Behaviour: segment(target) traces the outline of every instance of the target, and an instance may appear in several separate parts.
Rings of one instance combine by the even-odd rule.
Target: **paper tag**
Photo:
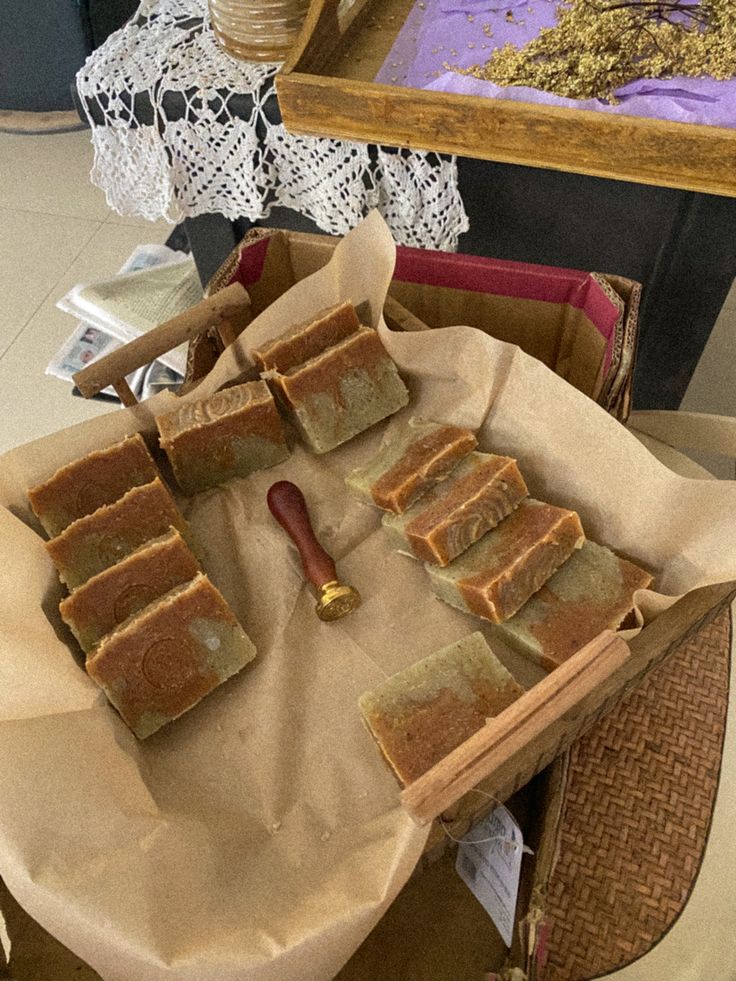
[[[470,832],[460,841],[455,869],[492,919],[507,947],[512,945],[514,922],[520,876],[523,847],[523,835],[507,808],[500,806],[471,828]]]

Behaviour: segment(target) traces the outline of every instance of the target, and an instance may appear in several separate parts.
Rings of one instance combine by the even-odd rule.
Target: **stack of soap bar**
[[[272,396],[265,382],[255,381],[227,388],[206,399],[185,404],[174,411],[157,418],[161,446],[166,452],[180,486],[185,493],[192,494],[219,485],[232,478],[246,476],[254,471],[270,467],[286,459],[289,453],[281,419]]]
[[[434,592],[450,605],[497,623],[507,620],[538,590],[584,541],[584,534],[578,515],[574,512],[527,498],[514,512],[447,566],[426,565]]]
[[[286,370],[269,372],[269,378],[309,448],[316,453],[324,453],[341,444],[397,411],[408,403],[409,396],[394,363],[385,350],[376,330],[361,326],[358,330],[305,361]]]
[[[188,524],[160,479],[156,478],[151,483],[132,488],[118,500],[74,521],[59,535],[46,543],[46,548],[56,567],[62,580],[71,588],[77,587],[94,575],[111,566],[149,540],[164,534],[172,527],[176,528],[187,541],[191,538]]]
[[[636,590],[647,588],[652,584],[652,575],[600,545],[587,541],[528,601],[511,619],[493,628],[504,641],[548,670],[552,670],[605,629],[617,630],[633,608],[633,595]]]
[[[91,513],[101,506],[114,502],[133,487],[148,483],[157,477],[158,471],[142,437],[136,434],[107,448],[95,451],[61,468],[46,481],[28,491],[30,505],[49,536],[56,536],[75,520]]]
[[[172,589],[193,579],[200,570],[198,562],[178,532],[172,528],[167,534],[149,541],[121,561],[90,578],[59,604],[61,615],[76,637],[85,653],[89,654],[102,638],[129,617]]]
[[[382,521],[393,548],[404,550],[422,560],[442,566],[447,565],[511,513],[527,495],[528,491],[515,460],[507,457],[474,452],[455,468],[449,478],[430,491],[402,515],[384,514]]]
[[[199,574],[194,580],[177,588],[146,607],[101,640],[86,666],[89,674],[102,688],[125,722],[140,739],[145,738],[195,705],[200,699],[237,672],[256,656],[255,648],[221,595],[205,576]]]
[[[314,319],[295,325],[275,340],[251,351],[253,359],[260,372],[276,371],[284,372],[308,360],[359,330],[361,325],[354,307],[349,301],[318,313]]]
[[[427,491],[446,478],[455,466],[477,447],[477,440],[471,431],[458,426],[410,420],[405,430],[394,435],[392,439],[369,464],[350,473],[346,479],[348,490],[359,500],[400,515]]]
[[[455,643],[441,649],[387,680],[374,690],[361,696],[359,702],[365,721],[387,760],[404,785],[411,783],[481,728],[488,719],[497,715],[523,694],[523,690],[491,651],[481,633],[473,633]]]

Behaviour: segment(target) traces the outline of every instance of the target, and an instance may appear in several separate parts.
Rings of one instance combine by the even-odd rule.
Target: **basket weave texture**
[[[627,699],[571,749],[565,800],[559,828],[559,856],[548,883],[546,909],[550,932],[545,981],[584,981],[621,968],[644,954],[661,939],[682,912],[695,882],[707,841],[720,771],[728,698],[731,640],[731,612],[726,608],[692,635]]]

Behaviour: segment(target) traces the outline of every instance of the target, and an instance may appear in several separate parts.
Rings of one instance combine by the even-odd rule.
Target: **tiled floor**
[[[165,241],[172,229],[167,223],[121,218],[109,210],[103,194],[88,181],[93,158],[88,132],[83,131],[47,136],[18,136],[0,133],[0,282],[3,298],[3,314],[0,323],[0,389],[5,410],[0,423],[0,451],[110,410],[110,405],[71,397],[71,386],[44,373],[45,366],[74,328],[75,320],[55,307],[56,301],[76,283],[113,274],[138,244]]]

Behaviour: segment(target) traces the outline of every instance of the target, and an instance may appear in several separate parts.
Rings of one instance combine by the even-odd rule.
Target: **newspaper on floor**
[[[77,327],[46,368],[47,373],[69,381],[77,371],[120,346],[195,304],[202,298],[202,290],[193,261],[190,257],[160,245],[143,245],[136,249],[115,277],[94,283],[76,285],[57,305],[62,309],[80,318]],[[186,364],[186,344],[181,346],[128,376],[127,381],[138,399],[145,399],[162,388],[176,387],[183,380]],[[104,394],[115,394],[109,388]]]

